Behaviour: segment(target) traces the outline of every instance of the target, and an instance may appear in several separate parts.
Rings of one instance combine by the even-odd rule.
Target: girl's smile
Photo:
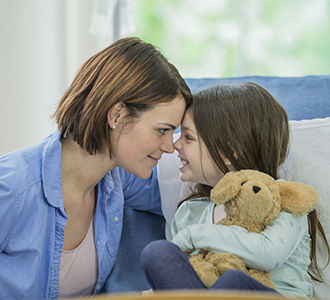
[[[214,186],[223,176],[223,174],[216,165],[210,155],[203,141],[198,137],[195,125],[191,115],[191,110],[187,110],[181,126],[181,137],[175,142],[174,147],[178,152],[181,163],[180,168],[181,173],[180,177],[182,181],[189,181]]]
[[[189,162],[185,159],[183,159],[183,158],[179,156],[181,162],[181,166],[179,167],[181,171],[187,164],[188,166]]]

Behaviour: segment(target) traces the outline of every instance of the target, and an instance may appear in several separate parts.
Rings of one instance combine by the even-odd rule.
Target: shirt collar
[[[62,171],[62,151],[61,153],[62,146],[60,140],[60,132],[56,131],[48,138],[48,142],[45,147],[43,158],[42,172],[43,174],[43,185],[45,196],[49,204],[55,207],[63,206],[62,191],[61,175]]]

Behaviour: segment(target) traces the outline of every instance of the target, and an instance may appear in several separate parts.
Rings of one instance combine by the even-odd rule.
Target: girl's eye
[[[184,138],[187,140],[192,140],[191,135],[190,137],[187,133],[185,136],[184,134]]]

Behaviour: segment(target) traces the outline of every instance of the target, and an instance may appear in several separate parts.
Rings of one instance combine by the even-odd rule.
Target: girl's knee
[[[146,245],[142,251],[142,253],[153,254],[153,253],[157,253],[163,250],[164,249],[169,247],[168,243],[169,244],[172,244],[166,240],[155,240],[157,241],[153,241]]]
[[[230,269],[232,270],[228,270],[223,273],[222,277],[227,277],[232,278],[232,277],[236,278],[240,278],[248,276],[243,272],[238,270]]]
[[[248,280],[249,276],[243,272],[238,270],[228,270],[221,275],[222,281],[226,282],[230,282],[233,284],[236,282],[242,283]]]
[[[173,244],[165,240],[158,240],[151,242],[144,247],[141,254],[141,260],[142,264],[147,260],[149,261],[154,259],[159,260],[162,255],[166,255],[166,249],[170,248],[168,244]]]

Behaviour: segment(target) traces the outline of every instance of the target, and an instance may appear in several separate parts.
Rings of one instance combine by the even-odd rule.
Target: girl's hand
[[[188,256],[193,252],[191,251],[183,251],[187,257]],[[170,241],[173,243],[173,240]]]

